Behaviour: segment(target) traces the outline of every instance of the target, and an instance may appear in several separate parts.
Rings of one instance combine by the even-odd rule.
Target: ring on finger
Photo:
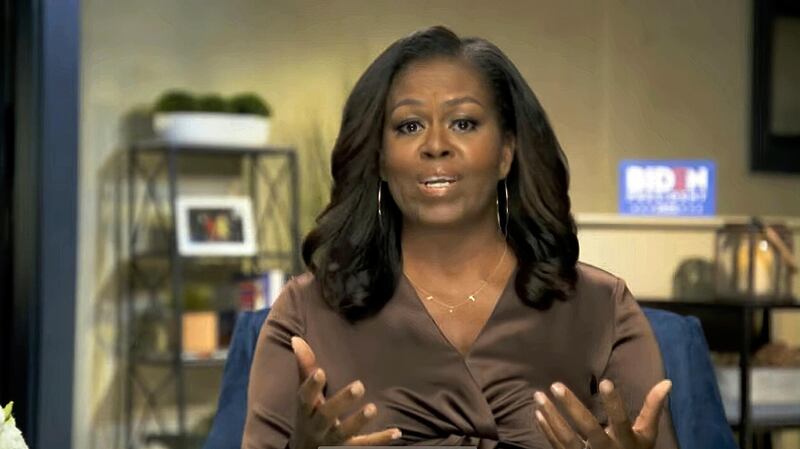
[[[327,432],[333,435],[338,441],[343,441],[347,439],[347,435],[342,432],[342,422],[337,418],[331,426]]]

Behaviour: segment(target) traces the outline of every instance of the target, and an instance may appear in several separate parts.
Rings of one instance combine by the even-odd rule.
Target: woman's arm
[[[615,324],[611,355],[602,377],[611,380],[617,388],[626,406],[631,422],[635,420],[636,416],[642,408],[646,396],[652,387],[664,379],[664,367],[657,341],[647,320],[624,281],[618,279],[614,292],[615,308]],[[654,449],[673,449],[678,448],[668,405],[661,415],[658,427],[658,434]]]
[[[286,449],[295,420],[300,376],[298,365],[291,344],[291,336],[305,336],[305,313],[296,290],[296,282],[291,280],[277,299],[260,332],[253,359],[249,379],[247,413],[241,449]]]

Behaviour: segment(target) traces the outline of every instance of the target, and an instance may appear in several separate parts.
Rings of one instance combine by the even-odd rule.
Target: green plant
[[[230,111],[239,114],[251,114],[269,117],[273,114],[270,107],[259,95],[252,93],[243,93],[231,97],[228,102]]]
[[[198,102],[192,94],[188,92],[180,90],[170,90],[160,96],[155,105],[155,112],[171,112],[194,111],[198,110]]]
[[[188,312],[192,312],[210,310],[213,308],[213,300],[214,292],[212,287],[210,284],[200,283],[192,283],[185,286],[183,298],[184,306],[184,310]]]
[[[228,101],[216,94],[209,94],[198,97],[189,92],[178,89],[173,89],[166,92],[159,97],[154,108],[155,112],[227,112],[239,114],[250,114],[268,117],[272,115],[271,106],[255,93],[244,93],[232,96]]]
[[[197,99],[197,110],[205,112],[229,112],[230,106],[220,95],[212,94],[202,96]]]

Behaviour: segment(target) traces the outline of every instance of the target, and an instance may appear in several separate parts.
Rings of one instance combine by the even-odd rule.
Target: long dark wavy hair
[[[386,99],[395,76],[412,62],[439,57],[460,58],[472,64],[484,77],[493,92],[502,130],[515,136],[515,157],[506,180],[509,194],[507,223],[507,239],[518,260],[518,269],[514,283],[517,294],[530,306],[545,310],[556,300],[565,300],[576,284],[579,247],[568,194],[569,178],[566,158],[535,94],[507,56],[493,44],[481,38],[460,38],[447,28],[437,26],[417,32],[390,45],[367,69],[357,82],[345,104],[340,131],[332,153],[332,190],[330,202],[317,219],[316,226],[304,239],[302,247],[303,259],[318,281],[324,298],[329,305],[350,321],[362,319],[379,311],[393,295],[402,271],[400,237],[402,230],[402,214],[386,188],[382,189],[381,220],[378,214],[379,164],[386,108]],[[500,211],[505,209],[505,195],[499,183]]]

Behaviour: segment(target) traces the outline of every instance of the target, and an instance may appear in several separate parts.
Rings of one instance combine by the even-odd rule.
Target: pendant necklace
[[[449,313],[453,313],[455,309],[467,304],[473,303],[477,301],[477,295],[488,285],[488,281],[495,275],[502,263],[506,255],[508,247],[506,243],[502,255],[497,264],[489,276],[482,281],[480,286],[469,294],[464,301],[454,305],[451,305],[441,301],[429,292],[417,285],[410,277],[408,273],[404,273],[410,284],[419,292],[423,293],[424,299],[447,309]]]

